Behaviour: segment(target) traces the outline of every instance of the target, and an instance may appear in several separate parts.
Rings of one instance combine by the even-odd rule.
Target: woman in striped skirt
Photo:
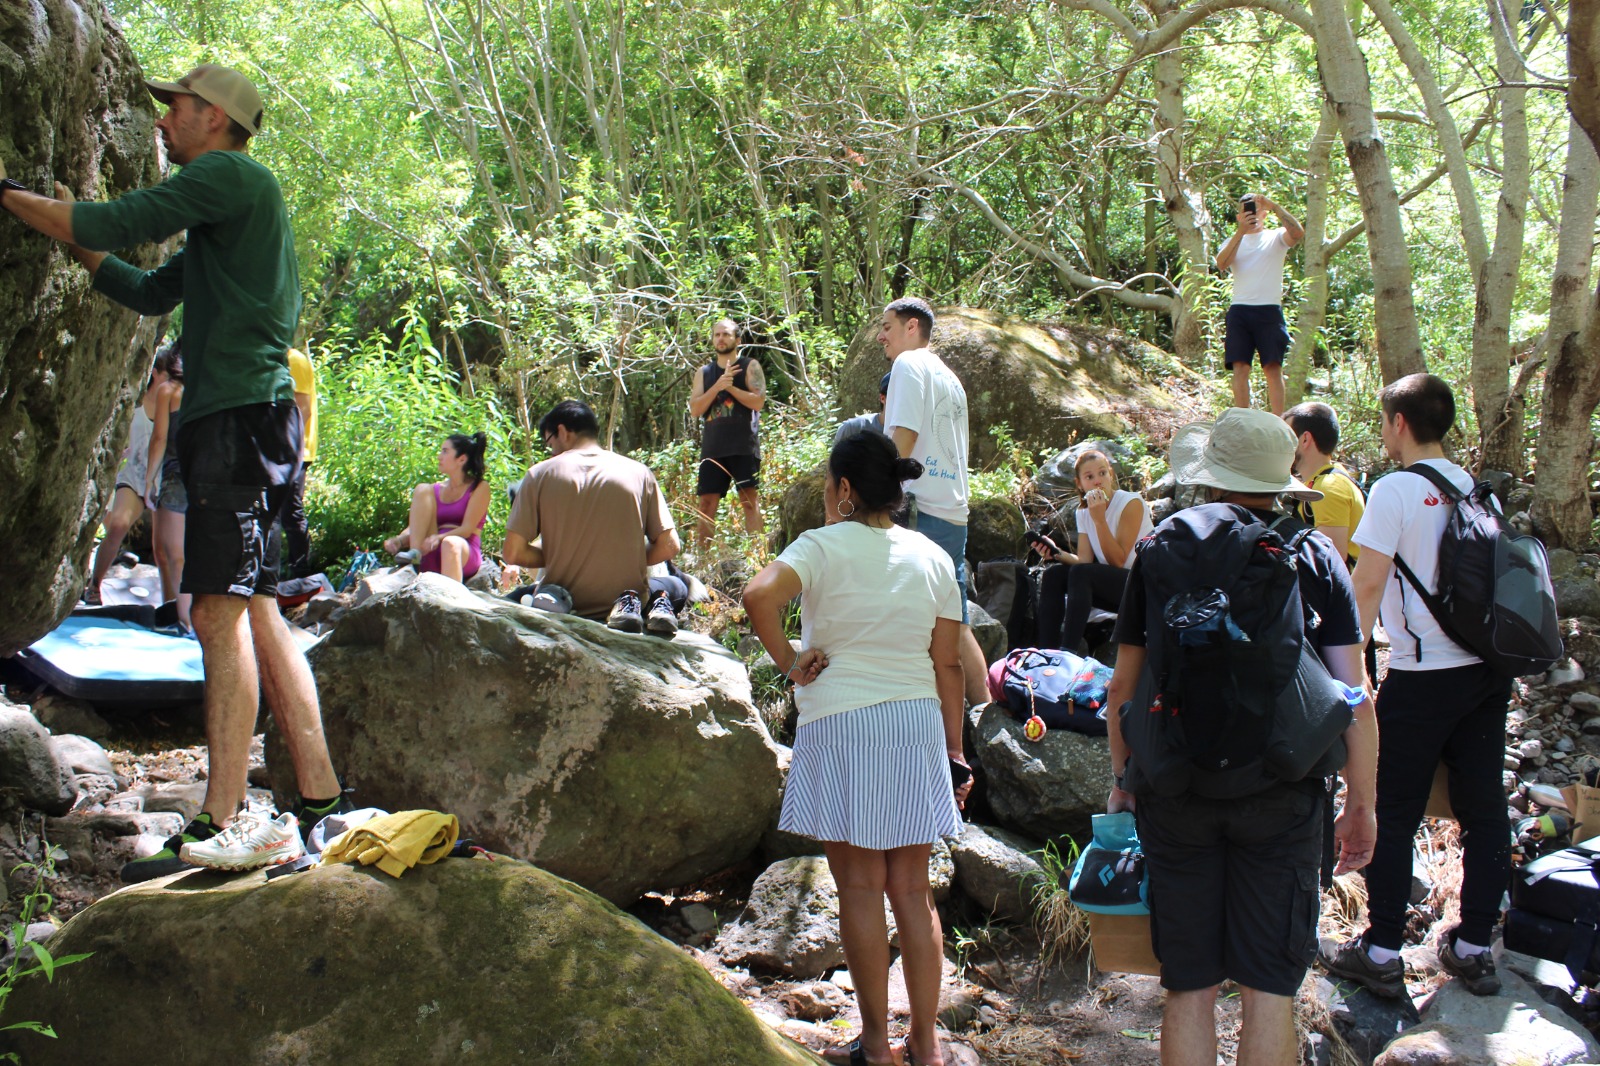
[[[839,893],[842,936],[862,1015],[862,1033],[850,1047],[851,1063],[898,1062],[888,1040],[887,974],[891,960],[882,899],[887,895],[898,926],[912,1020],[904,1054],[906,1063],[943,1063],[934,1025],[942,970],[942,933],[927,879],[931,843],[960,831],[959,805],[971,783],[952,790],[952,770],[967,779],[962,749],[963,678],[958,649],[962,605],[949,555],[924,536],[894,525],[889,515],[903,500],[901,482],[921,476],[921,464],[898,456],[892,443],[878,433],[859,433],[837,442],[829,458],[825,495],[830,524],[803,534],[749,583],[743,598],[752,626],[765,647],[794,683],[800,716],[779,827],[821,840]],[[785,636],[779,612],[797,594],[801,599],[802,650],[796,655]]]

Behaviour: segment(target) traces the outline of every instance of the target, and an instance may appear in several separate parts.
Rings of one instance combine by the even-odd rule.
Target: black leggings
[[[1448,769],[1450,803],[1462,830],[1463,866],[1459,938],[1476,945],[1488,945],[1510,877],[1510,842],[1505,791],[1502,786],[1506,717],[1511,684],[1482,663],[1433,671],[1389,670],[1378,692],[1376,710],[1380,741],[1376,807],[1378,834],[1373,858],[1365,873],[1369,896],[1370,944],[1395,950],[1402,948],[1411,885],[1414,837],[1423,816],[1437,765],[1442,762]]]
[[[1039,647],[1058,649],[1076,653],[1082,640],[1091,608],[1116,612],[1120,607],[1129,571],[1124,568],[1096,562],[1082,562],[1071,565],[1051,565],[1041,575],[1037,614]]]

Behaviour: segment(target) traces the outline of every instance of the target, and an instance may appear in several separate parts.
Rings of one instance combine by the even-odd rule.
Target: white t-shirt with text
[[[957,376],[926,347],[903,352],[893,361],[883,420],[887,432],[899,426],[918,434],[912,457],[923,463],[923,476],[905,484],[905,490],[915,494],[919,511],[958,525],[965,525],[968,517],[968,415],[966,392]]]
[[[1239,305],[1273,305],[1282,303],[1283,277],[1284,266],[1289,247],[1286,232],[1280,228],[1270,228],[1257,233],[1247,233],[1242,238],[1230,267],[1233,279],[1232,303]]]
[[[883,530],[850,520],[804,532],[777,557],[801,579],[801,648],[819,648],[829,660],[814,682],[794,690],[801,726],[825,716],[889,701],[937,698],[930,648],[936,618],[960,622],[963,612],[950,555],[924,535],[895,525]]]
[[[1402,558],[1430,593],[1437,592],[1439,545],[1453,505],[1422,475],[1397,472],[1382,477],[1371,488],[1363,515],[1351,539],[1362,548]],[[1391,670],[1414,671],[1438,670],[1479,663],[1480,659],[1450,640],[1440,629],[1431,612],[1396,566],[1384,589],[1379,616],[1391,643],[1389,666]],[[1444,474],[1458,488],[1465,492],[1473,486],[1473,477],[1460,467],[1444,459],[1421,460]]]

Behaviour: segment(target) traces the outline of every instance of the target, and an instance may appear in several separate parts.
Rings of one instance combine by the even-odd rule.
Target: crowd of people
[[[1124,718],[1159,708],[1140,680],[1165,622],[1142,574],[1143,547],[1167,536],[1103,451],[1084,451],[1074,469],[1081,500],[1073,552],[1041,536],[1040,645],[1080,651],[1093,610],[1117,615],[1111,705],[1108,810],[1135,809],[1149,866],[1153,937],[1167,991],[1163,1062],[1209,1066],[1216,1060],[1215,1002],[1225,978],[1243,989],[1244,1027],[1238,1062],[1255,1066],[1295,1061],[1291,1001],[1316,953],[1319,873],[1367,868],[1370,926],[1359,939],[1321,947],[1323,966],[1382,995],[1401,995],[1411,847],[1437,764],[1445,766],[1466,846],[1460,925],[1440,941],[1443,967],[1480,994],[1498,986],[1489,949],[1510,864],[1500,761],[1510,682],[1449,639],[1393,571],[1401,556],[1423,583],[1434,581],[1446,510],[1429,477],[1383,478],[1368,498],[1336,460],[1339,420],[1324,403],[1284,409],[1282,263],[1303,232],[1284,208],[1259,193],[1246,197],[1216,266],[1235,275],[1225,343],[1236,407],[1177,434],[1173,471],[1239,522],[1298,523],[1317,532],[1297,540],[1299,591],[1318,621],[1307,639],[1332,676],[1368,694],[1377,680],[1370,638],[1380,618],[1392,644],[1387,674],[1345,730],[1344,799],[1327,846],[1329,781],[1270,781],[1242,796],[1164,791]],[[264,115],[257,89],[238,71],[204,64],[177,81],[146,83],[167,110],[157,125],[177,174],[108,203],[81,203],[0,181],[0,206],[70,249],[103,295],[145,315],[185,308],[180,341],[160,352],[142,397],[89,585],[92,598],[138,512],[150,508],[164,594],[177,600],[204,653],[209,770],[202,811],[156,854],[128,863],[122,877],[136,882],[198,865],[237,870],[277,860],[312,822],[350,806],[324,741],[315,682],[275,603],[280,563],[304,566],[309,552],[301,497],[316,447],[315,373],[294,347],[301,300],[292,235],[277,178],[248,154]],[[879,388],[882,411],[841,428],[826,464],[826,526],[801,535],[749,582],[743,597],[752,629],[794,686],[799,720],[780,827],[821,840],[840,894],[842,934],[863,1017],[851,1062],[944,1062],[935,1027],[943,943],[926,871],[931,844],[957,832],[971,777],[961,741],[964,707],[985,698],[986,662],[971,632],[966,596],[969,436],[966,390],[932,347],[935,313],[922,299],[899,298],[883,309],[878,336],[890,367]],[[586,404],[568,399],[538,422],[545,457],[517,485],[501,551],[507,564],[541,570],[540,580],[511,594],[524,604],[647,635],[673,636],[688,589],[672,565],[683,544],[651,470],[600,445],[600,422]],[[703,424],[696,540],[707,543],[729,488],[737,493],[747,533],[759,534],[760,415],[768,399],[761,363],[741,353],[737,322],[718,320],[711,332],[712,358],[695,374],[688,411]],[[480,536],[491,503],[482,433],[450,435],[438,451],[439,480],[416,485],[406,527],[383,545],[399,559],[462,582],[483,564]],[[1390,458],[1468,487],[1471,476],[1444,456],[1455,400],[1444,380],[1413,374],[1383,390],[1382,440]],[[242,809],[249,745],[262,693],[288,744],[300,797],[296,810],[274,819]],[[886,897],[896,916],[912,1013],[909,1040],[898,1050],[888,1040]],[[188,245],[157,268],[144,271],[105,251],[185,233]],[[1260,357],[1271,411],[1249,409],[1249,367]],[[799,648],[784,635],[783,607],[801,600]]]

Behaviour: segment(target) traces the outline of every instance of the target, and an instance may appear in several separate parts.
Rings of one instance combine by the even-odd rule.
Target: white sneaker
[[[225,830],[206,840],[186,842],[181,848],[180,858],[191,865],[230,871],[246,871],[292,861],[300,857],[304,849],[296,818],[287,812],[275,818],[246,809]]]

